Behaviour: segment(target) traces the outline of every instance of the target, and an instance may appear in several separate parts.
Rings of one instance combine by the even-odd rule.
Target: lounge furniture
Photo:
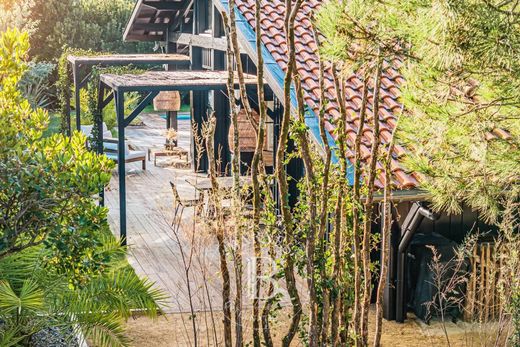
[[[197,214],[199,213],[202,206],[202,200],[203,196],[199,194],[194,195],[196,196],[189,197],[185,196],[181,197],[174,182],[170,181],[170,184],[174,198],[174,217],[172,222],[172,226],[174,226],[177,220],[177,216],[179,215],[179,223],[181,219],[184,209],[184,208],[191,207],[195,207],[196,211],[194,212]]]
[[[125,147],[125,163],[136,162],[142,162],[142,169],[146,171],[146,151],[131,150],[128,144]],[[107,157],[117,162],[118,160],[118,139],[106,138],[103,142],[104,151]]]
[[[93,125],[81,125],[81,127],[80,128],[82,133],[86,135],[84,136],[90,137],[93,129]],[[105,122],[102,123],[103,134],[103,138],[112,138],[112,134],[110,130],[108,128]]]

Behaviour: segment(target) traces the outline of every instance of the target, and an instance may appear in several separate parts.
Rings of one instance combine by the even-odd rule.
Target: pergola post
[[[160,91],[192,90],[192,106],[198,112],[194,112],[194,118],[198,117],[201,122],[207,117],[208,103],[208,91],[213,90],[222,90],[226,85],[228,76],[226,71],[151,71],[143,74],[131,75],[101,74],[100,79],[104,86],[100,89],[99,100],[103,100],[101,104],[101,109],[107,105],[111,98],[115,98],[116,111],[118,130],[118,156],[117,154],[119,180],[120,230],[121,244],[127,245],[127,225],[125,167],[125,129],[146,106],[151,103]],[[149,92],[141,102],[126,118],[124,92]],[[245,74],[246,84],[252,85],[256,84],[256,77]],[[110,88],[113,92],[104,98],[102,89]]]
[[[103,117],[102,117],[104,97],[105,92],[105,88],[104,84],[100,80],[98,87],[98,92],[97,111],[98,117],[96,117],[97,122],[95,125],[97,128],[98,133],[97,148],[97,152],[102,155],[103,151],[103,139]],[[102,187],[99,192],[100,202],[100,206],[104,206],[105,203],[104,198],[104,187]]]
[[[167,129],[173,129],[178,132],[178,116],[177,111],[167,111],[166,114]],[[166,31],[166,54],[176,53],[176,48],[173,44],[170,39],[171,30],[169,25]],[[168,64],[166,66],[166,71],[175,71],[177,67],[176,65]]]
[[[80,92],[88,83],[91,78],[91,71],[92,66],[114,66],[150,64],[168,64],[173,66],[180,65],[189,65],[190,61],[189,57],[181,54],[121,54],[111,55],[107,54],[98,56],[79,56],[71,55],[66,58],[71,66],[75,91],[74,100],[75,98],[76,130],[81,131],[81,107]],[[67,109],[68,133],[70,137],[72,131],[71,114],[71,97],[67,102]],[[82,72],[86,75],[81,79]],[[108,101],[104,100],[105,106]]]
[[[115,91],[116,110],[118,130],[118,169],[120,210],[120,236],[122,245],[127,245],[126,224],[126,190],[125,167],[125,118],[124,113],[125,109],[124,104],[124,92]]]
[[[76,124],[76,130],[80,131],[81,129],[81,109],[80,102],[81,104],[80,96],[80,92],[81,88],[80,83],[80,66],[75,64],[74,63],[72,67],[73,79],[75,88],[74,93],[75,91],[75,102]]]

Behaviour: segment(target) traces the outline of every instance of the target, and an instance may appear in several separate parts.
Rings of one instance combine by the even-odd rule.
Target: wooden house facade
[[[395,206],[390,271],[385,297],[385,318],[402,322],[406,317],[417,283],[410,285],[414,277],[410,272],[410,258],[419,256],[414,252],[425,252],[427,240],[435,243],[435,236],[454,243],[460,243],[469,232],[478,228],[483,231],[489,230],[476,213],[467,208],[459,215],[435,214],[428,207],[428,196],[420,188],[418,175],[407,171],[399,164],[405,150],[398,144],[392,165],[394,185],[398,188],[394,195]],[[227,46],[221,12],[228,11],[228,2],[224,0],[138,0],[124,34],[124,40],[159,41],[165,53],[189,54],[192,70],[212,70],[225,71]],[[282,105],[284,69],[287,61],[285,40],[283,29],[284,4],[282,0],[263,1],[262,35],[265,77],[268,86],[266,91],[270,126],[268,138],[270,151],[276,151],[278,129],[284,108],[296,105]],[[316,110],[320,93],[316,75],[316,43],[313,37],[310,25],[311,14],[320,7],[320,0],[312,0],[306,2],[297,18],[296,30],[297,70],[301,75],[305,101],[310,108],[305,120],[318,147],[322,145],[320,137]],[[228,99],[226,88],[215,90],[190,92],[192,122],[199,125],[207,118],[208,112],[214,111],[218,119],[215,146],[224,168],[230,163],[229,131],[230,127]],[[254,0],[237,0],[237,28],[242,50],[241,58],[246,73],[255,74],[256,47],[254,28]],[[388,136],[395,125],[395,113],[400,109],[398,85],[402,80],[397,68],[390,67],[385,73],[383,80],[382,104],[378,114],[382,126],[381,142],[388,141]],[[355,117],[359,109],[359,80],[355,75],[347,81],[346,91],[352,130],[351,135],[355,133],[356,126]],[[300,160],[294,160],[288,167],[289,174],[296,179],[303,177],[303,166]],[[327,110],[328,115],[333,118],[340,112],[331,97],[331,103]],[[362,151],[367,151],[370,146],[370,127],[367,125],[367,137],[363,139]],[[251,105],[257,105],[255,88],[248,88]],[[207,170],[207,161],[204,156],[196,168],[202,171]],[[332,95],[334,90],[330,76],[327,76],[326,90]],[[330,144],[334,143],[333,124],[328,124]],[[290,199],[294,202],[297,198],[297,190],[294,182]],[[418,240],[417,235],[424,235],[422,246]],[[379,230],[378,221],[374,226],[375,232]],[[376,182],[381,188],[381,179]],[[423,267],[420,271],[429,271]],[[242,156],[247,159],[247,152]],[[379,255],[374,254],[375,261]]]

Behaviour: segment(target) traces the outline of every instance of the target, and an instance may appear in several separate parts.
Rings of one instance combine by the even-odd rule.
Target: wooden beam
[[[113,91],[110,91],[110,92],[106,98],[106,99],[103,100],[100,106],[102,111],[106,106],[108,106],[110,102],[111,102],[114,97],[114,95]]]
[[[181,10],[184,8],[185,4],[184,2],[180,2],[160,1],[143,1],[143,5],[151,7],[157,9],[155,10],[168,11],[176,11]]]
[[[185,7],[184,6],[184,11],[178,11],[176,15],[172,22],[173,23],[170,28],[170,30],[176,30],[177,28],[187,16],[190,10],[193,6],[194,0],[190,0],[188,3],[188,0],[185,0],[183,3]]]
[[[166,31],[168,28],[168,23],[136,23],[132,25],[133,30],[138,30],[157,31]]]
[[[143,42],[154,41],[164,41],[165,37],[165,34],[157,35],[158,34],[153,35],[141,34],[128,34],[124,39],[124,41],[128,42],[137,41]]]
[[[144,109],[145,108],[150,104],[157,95],[159,92],[157,91],[153,91],[148,94],[139,104],[125,120],[124,123],[125,127],[129,125]]]
[[[216,38],[211,36],[200,35],[196,35],[189,33],[185,33],[175,32],[170,35],[172,41],[179,44],[187,45],[191,45],[196,47],[226,51],[227,47],[226,38],[224,37],[220,38]]]

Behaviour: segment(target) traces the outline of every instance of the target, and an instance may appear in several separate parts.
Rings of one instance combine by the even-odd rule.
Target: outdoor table
[[[188,155],[189,157],[188,151],[180,147],[175,147],[171,149],[165,149],[164,147],[161,147],[157,148],[149,148],[148,151],[148,159],[150,162],[152,153],[154,156],[154,166],[157,166],[157,157],[176,156],[178,156],[180,160],[184,156],[186,160],[186,163],[188,163]]]
[[[213,207],[209,198],[209,192],[213,189],[210,178],[202,177],[204,178],[189,178],[185,180],[203,195],[203,200],[207,201],[205,209],[205,214],[210,215],[215,212]],[[233,185],[233,177],[217,177],[217,181],[220,188],[226,190],[232,189]],[[252,180],[251,176],[240,176],[240,186],[242,187],[246,185],[252,186]],[[207,195],[208,199],[205,199]]]
[[[187,182],[198,190],[201,191],[208,191],[212,189],[211,179],[204,177],[202,178],[190,178],[186,179]],[[220,188],[227,189],[231,189],[233,186],[233,177],[225,176],[227,177],[217,177],[217,181]],[[240,176],[240,186],[248,185],[252,185],[252,180],[251,176]]]

